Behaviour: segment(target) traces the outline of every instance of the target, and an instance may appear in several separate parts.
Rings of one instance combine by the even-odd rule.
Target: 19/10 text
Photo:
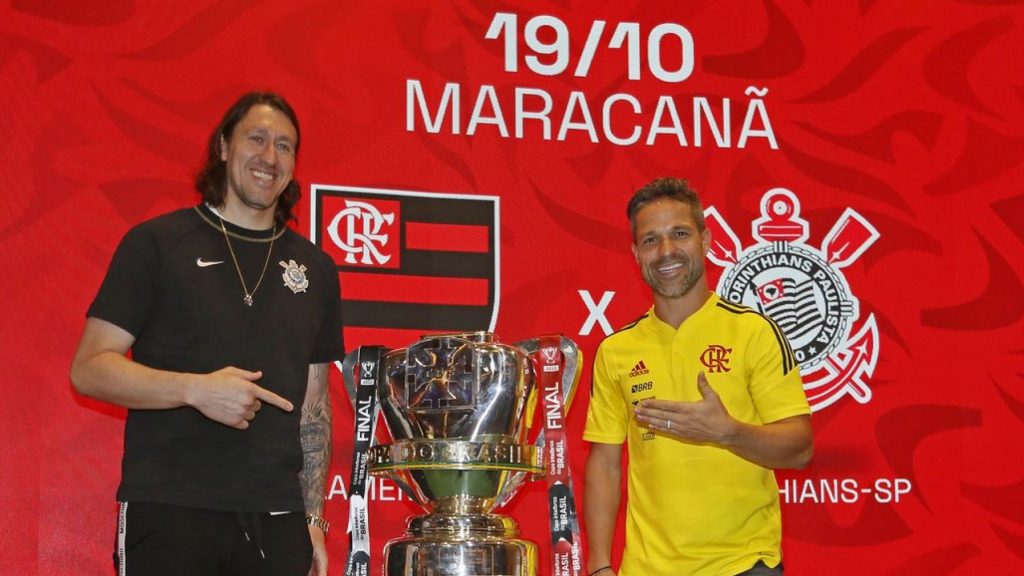
[[[641,56],[645,53],[648,71],[656,78],[664,82],[675,83],[684,81],[692,74],[694,66],[694,43],[692,35],[684,26],[674,23],[660,23],[646,34],[646,52],[641,47],[642,31],[638,22],[621,22],[616,25],[605,46],[609,49],[621,50],[625,46],[627,58],[627,76],[629,80],[641,80]],[[573,58],[570,48],[569,29],[563,21],[554,16],[538,15],[527,20],[522,32],[526,46],[532,53],[522,58],[527,67],[537,75],[556,76],[567,71]],[[515,13],[497,12],[485,35],[485,39],[504,39],[504,68],[506,72],[517,72],[519,68],[519,17]],[[573,74],[577,77],[586,77],[602,44],[607,21],[597,20],[592,23],[582,50],[577,57]],[[680,54],[678,68],[670,70],[663,65],[662,46],[678,47]],[[542,39],[553,36],[553,40]]]

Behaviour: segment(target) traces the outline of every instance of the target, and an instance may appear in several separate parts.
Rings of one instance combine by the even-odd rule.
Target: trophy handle
[[[560,343],[559,347],[564,359],[564,365],[561,384],[563,400],[563,413],[568,414],[579,382],[582,369],[582,354],[573,340],[560,335]],[[513,344],[526,352],[531,358],[539,352],[539,346],[540,338],[533,338]],[[534,442],[539,450],[544,446],[544,433],[542,429]]]
[[[359,347],[347,354],[341,362],[335,362],[342,374],[345,388],[351,406],[355,411],[357,392],[354,377],[354,369],[359,353]]]
[[[561,385],[564,410],[567,414],[579,382],[582,367],[582,354],[574,341],[561,335],[559,347],[565,360]],[[539,352],[539,346],[540,338],[533,338],[513,344],[522,349],[527,355],[532,356]]]
[[[341,362],[336,362],[342,373],[346,392],[349,398],[351,407],[355,412],[357,399],[357,392],[355,378],[355,369],[361,347],[358,347],[345,356]],[[421,501],[416,491],[397,474],[389,473],[385,475],[394,483],[411,499],[417,502]],[[374,412],[371,430],[371,445],[379,445],[380,443],[377,433],[377,427],[380,407],[378,402],[377,408]]]
[[[567,413],[569,409],[577,387],[582,369],[581,354],[575,342],[568,338],[560,336],[559,348],[563,355],[564,363],[561,384],[561,388],[563,400],[563,412]],[[513,472],[513,477],[516,481],[510,481],[507,486],[516,488],[508,489],[498,496],[496,508],[503,507],[511,500],[522,478],[525,478],[527,474],[523,472]],[[515,343],[514,346],[518,347],[531,357],[539,353],[540,345],[540,337]],[[543,452],[545,441],[545,434],[542,427],[534,442],[539,454]]]

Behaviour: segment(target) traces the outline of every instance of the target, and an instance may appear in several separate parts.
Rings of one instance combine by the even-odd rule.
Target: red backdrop
[[[338,258],[372,247],[401,259],[399,273],[374,260],[341,271],[349,318],[348,346],[377,341],[399,347],[428,325],[473,322],[510,342],[557,330],[577,340],[585,355],[584,378],[568,419],[576,489],[582,494],[583,425],[592,353],[608,327],[619,327],[645,310],[649,298],[632,261],[623,204],[633,190],[659,175],[685,176],[716,211],[717,257],[708,267],[713,284],[733,274],[723,289],[811,279],[814,305],[841,327],[805,339],[805,371],[815,403],[815,462],[804,472],[782,474],[786,566],[791,574],[1006,574],[1024,570],[1024,463],[1018,453],[1024,426],[1024,193],[1024,7],[1013,1],[880,2],[876,1],[582,2],[378,2],[214,0],[167,3],[13,0],[0,8],[0,153],[4,177],[0,215],[0,298],[4,308],[0,338],[0,563],[5,574],[110,574],[123,411],[73,395],[66,371],[89,304],[121,234],[141,220],[197,201],[189,185],[208,133],[235,96],[254,88],[278,89],[296,105],[304,133],[298,173],[305,186],[299,228]],[[337,528],[329,540],[334,575],[342,570],[352,418],[338,372],[333,373],[336,454],[327,515]],[[368,229],[332,237],[328,228],[359,190],[383,215],[398,207],[388,247]],[[375,553],[415,509],[382,483],[371,506]],[[546,540],[544,489],[535,482],[508,509],[531,540]],[[797,224],[806,223],[805,234],[774,245],[760,224]],[[778,187],[796,214],[788,220],[761,203]],[[472,218],[442,203],[454,197],[477,198]]]

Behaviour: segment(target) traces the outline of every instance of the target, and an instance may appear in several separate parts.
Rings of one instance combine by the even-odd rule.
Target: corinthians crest
[[[305,273],[307,266],[297,264],[295,260],[291,259],[286,262],[281,260],[278,264],[284,268],[282,276],[285,286],[292,290],[293,293],[305,292],[308,287],[309,283],[308,279]]]
[[[761,200],[761,217],[752,222],[752,235],[759,243],[744,249],[730,227],[713,206],[704,211],[706,224],[711,233],[710,261],[724,268],[717,290],[723,298],[745,305],[771,317],[785,333],[799,362],[805,390],[812,410],[821,410],[848,394],[860,403],[869,402],[872,392],[866,379],[872,375],[878,356],[878,332],[873,313],[857,326],[860,317],[859,302],[852,293],[841,269],[853,263],[879,236],[877,230],[856,211],[847,208],[825,237],[819,250],[805,243],[809,234],[807,222],[800,217],[800,203],[795,194],[783,187],[766,191]]]

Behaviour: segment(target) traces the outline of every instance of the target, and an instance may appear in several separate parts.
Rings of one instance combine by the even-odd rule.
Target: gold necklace
[[[245,281],[236,256],[233,250],[223,219],[220,217],[220,227],[222,231],[238,275],[241,282],[244,294],[243,302],[250,307],[253,305],[253,296],[258,289],[265,275],[269,262],[273,247],[274,241],[276,238],[276,224],[274,226],[266,259],[263,268],[255,286],[251,292],[248,291]]]

